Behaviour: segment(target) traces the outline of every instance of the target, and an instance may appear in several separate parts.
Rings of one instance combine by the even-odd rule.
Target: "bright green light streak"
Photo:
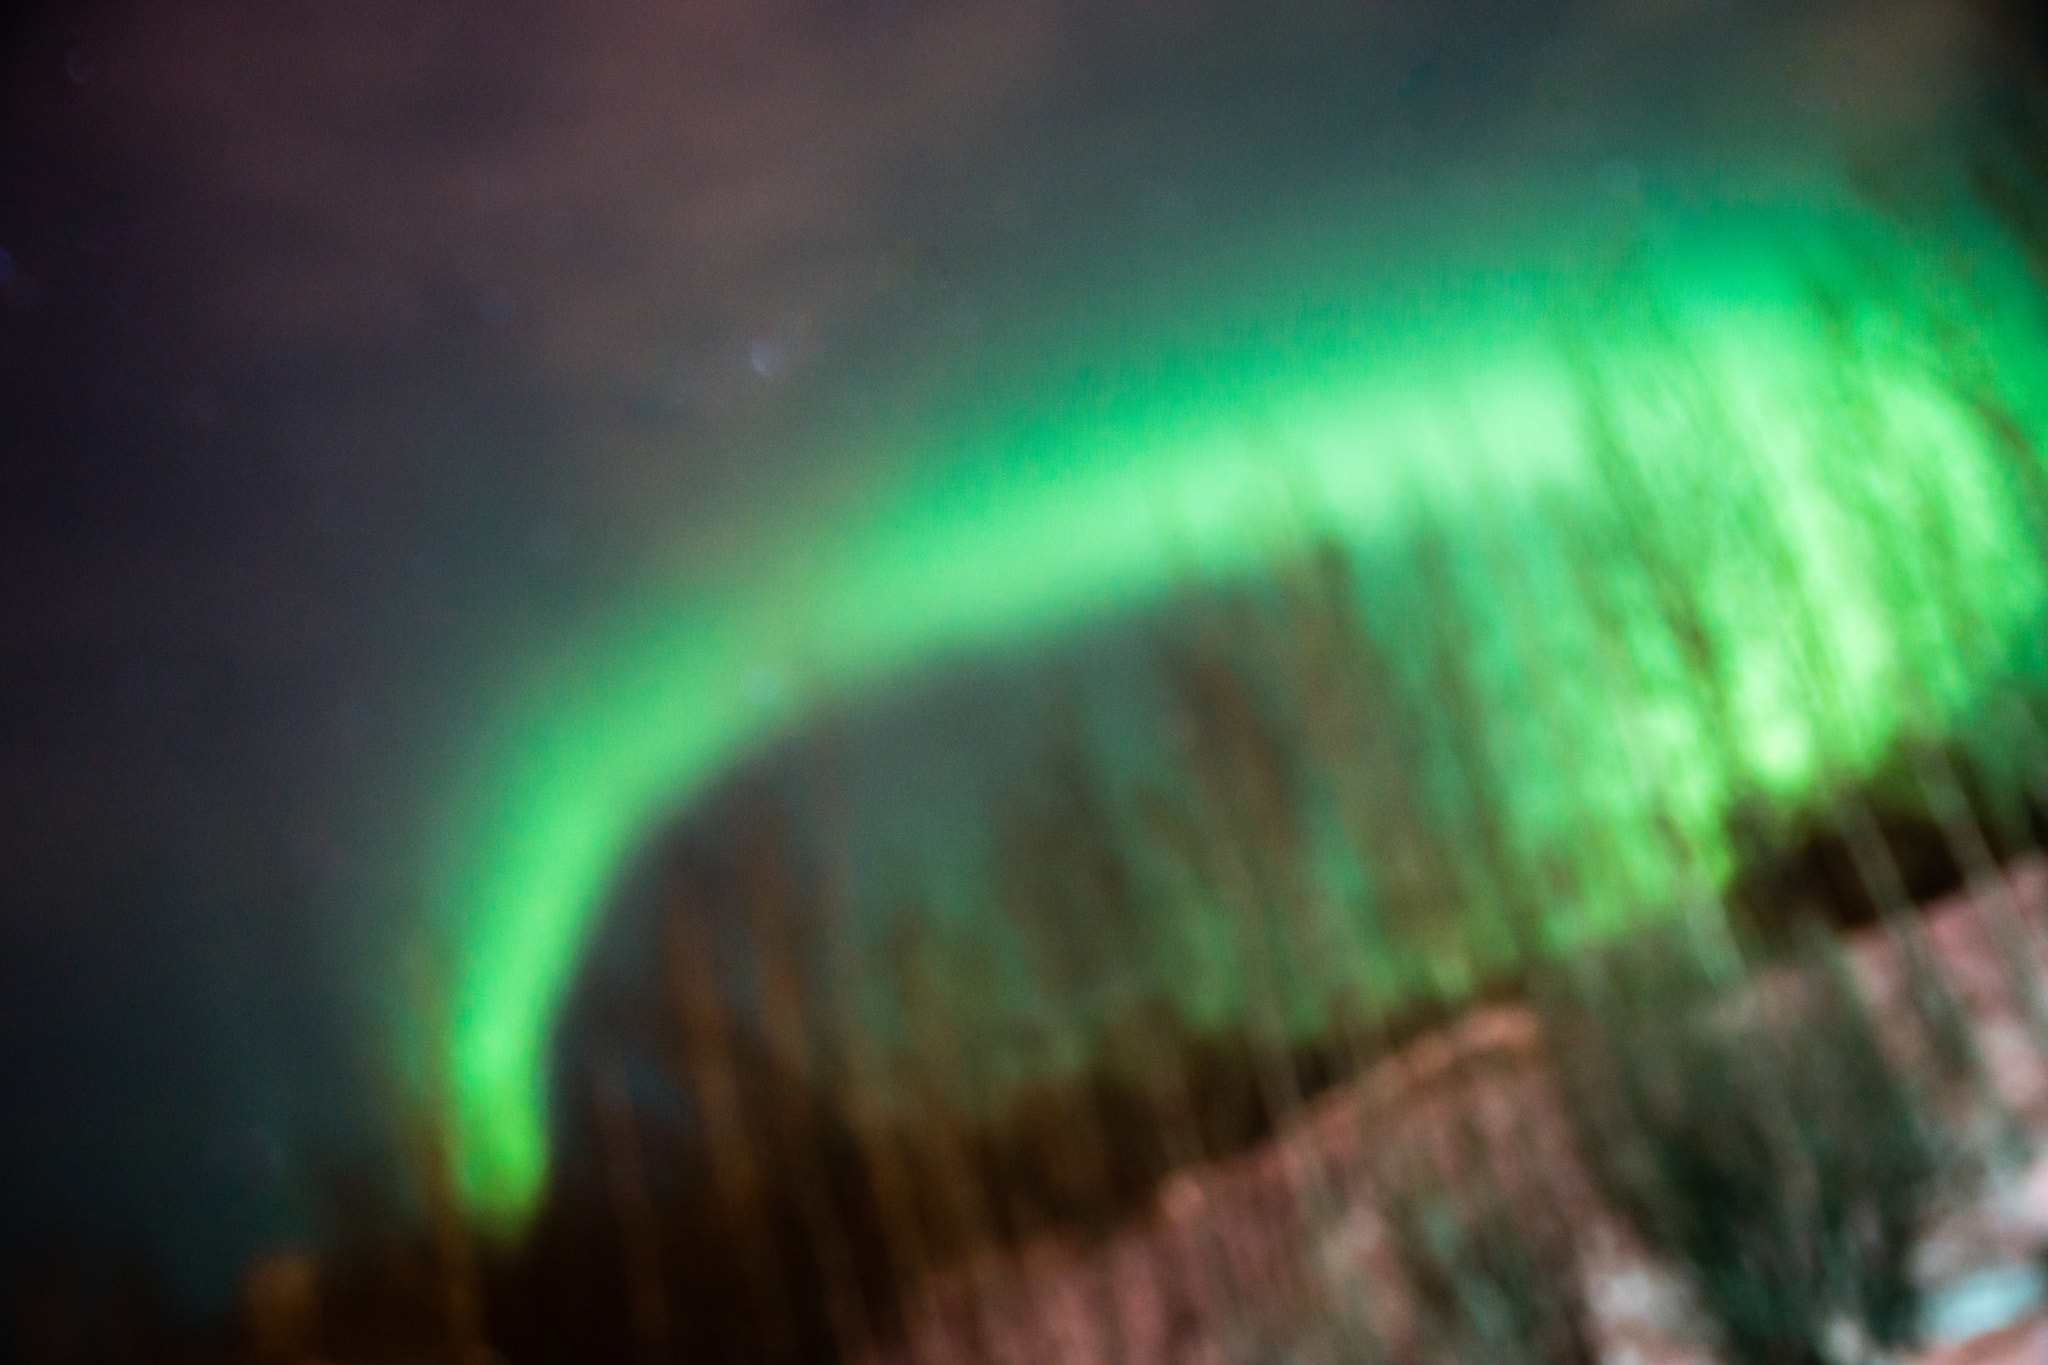
[[[960,472],[857,507],[764,531],[735,573],[655,592],[511,693],[454,803],[439,903],[456,945],[441,1058],[460,1193],[477,1217],[511,1226],[533,1205],[546,1175],[546,1052],[552,1022],[613,876],[635,848],[750,747],[797,723],[818,698],[874,686],[936,658],[1012,644],[1159,600],[1191,574],[1240,577],[1327,528],[1369,547],[1424,498],[1452,525],[1552,496],[1595,497],[1583,441],[1581,396],[1550,345],[1552,320],[1511,277],[1471,290],[1446,328],[1390,324],[1368,306],[1319,312],[1308,354],[1183,347],[1170,362],[1087,373],[988,419],[944,467]],[[1799,530],[1792,592],[1826,605],[1826,644],[1844,679],[1850,732],[1824,735],[1793,688],[1783,627],[1769,619],[1753,565],[1705,559],[1688,566],[1736,663],[1734,698],[1752,769],[1784,789],[1870,760],[1904,721],[1907,690],[1896,677],[1908,627],[1868,581],[1840,506],[1842,420],[1828,405],[1827,359],[1792,279],[1748,231],[1670,251],[1659,285],[1744,438],[1775,474],[1781,515]],[[2037,615],[2043,591],[2017,515],[1991,492],[1982,440],[1939,393],[1897,368],[1882,374],[1877,399],[1889,428],[1935,476],[1965,530],[1971,603],[2005,649]],[[1504,782],[1531,827],[1563,827],[1592,809],[1643,828],[1640,792],[1617,775],[1616,696],[1581,688],[1542,721],[1584,732],[1590,771],[1567,783],[1544,767],[1556,750],[1515,735],[1534,721],[1503,683],[1488,695],[1507,740]],[[1736,783],[1701,742],[1698,709],[1673,687],[1645,692],[1629,716],[1667,779],[1710,810]],[[1622,412],[1625,442],[1651,465],[1711,485],[1713,453],[1688,450],[1668,412]],[[1587,628],[1563,606],[1516,625],[1538,656]],[[2038,379],[2039,347],[1998,336],[2002,378]],[[1958,658],[1935,701],[1958,711],[1984,659]],[[1306,524],[1288,499],[1294,486],[1312,490],[1316,524]],[[1587,324],[1603,347],[1626,354],[1631,337]],[[1905,523],[1913,503],[1905,495],[1886,515]],[[1645,644],[1649,673],[1672,662]],[[1566,604],[1574,593],[1561,579],[1545,588]]]

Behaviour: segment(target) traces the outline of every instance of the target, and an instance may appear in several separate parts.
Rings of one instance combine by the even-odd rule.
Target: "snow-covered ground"
[[[1369,1189],[1367,1153],[1441,1151],[1452,1118],[1469,1118],[1508,1187],[1537,1189],[1577,1260],[1599,1354],[1611,1365],[1716,1365],[1718,1358],[1681,1277],[1651,1259],[1595,1196],[1572,1156],[1534,1017],[1517,1007],[1477,1010],[1443,1033],[1427,1036],[1311,1104],[1279,1137],[1249,1152],[1180,1173],[1161,1189],[1150,1208],[1108,1240],[1088,1247],[1048,1238],[1015,1253],[989,1253],[932,1284],[911,1311],[912,1334],[874,1365],[939,1365],[990,1356],[1003,1365],[1184,1365],[1245,1361],[1337,1362],[1359,1357],[1356,1323],[1369,1322],[1376,1341],[1398,1346],[1409,1331],[1386,1229]],[[1928,1231],[1917,1259],[1927,1292],[1926,1346],[1910,1365],[2041,1365],[2048,1360],[2048,1324],[2038,1267],[2048,1231],[2048,1080],[1973,906],[1961,895],[1929,909],[1929,936],[1974,1026],[1995,1087],[2033,1142],[2033,1164],[2019,1163],[1975,1205],[1951,1212]],[[1895,1018],[1900,977],[1888,942],[1874,929],[1852,942],[1852,962],[1884,1018]],[[2035,860],[2012,870],[2008,890],[2031,930],[2048,939],[2048,864]]]

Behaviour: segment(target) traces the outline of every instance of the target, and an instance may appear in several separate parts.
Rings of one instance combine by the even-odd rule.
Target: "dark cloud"
[[[721,1],[709,4],[534,5],[420,4],[151,6],[104,40],[99,81],[134,154],[171,180],[204,281],[190,321],[201,338],[245,355],[414,353],[418,364],[465,331],[493,365],[580,407],[580,447],[603,449],[571,490],[602,516],[645,506],[647,462],[616,457],[651,410],[746,424],[783,366],[748,363],[769,350],[788,357],[888,286],[898,214],[887,197],[906,163],[968,144],[1031,87],[1053,17],[1041,7],[976,4],[834,8]]]

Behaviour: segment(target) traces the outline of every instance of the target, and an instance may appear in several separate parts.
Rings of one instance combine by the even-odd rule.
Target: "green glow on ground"
[[[1590,881],[1588,923],[1657,876],[1642,757],[1705,842],[1744,777],[1785,793],[1870,763],[1912,718],[1956,724],[1985,682],[2024,672],[2045,590],[2031,538],[1980,426],[1928,373],[1924,329],[1858,297],[1855,317],[1871,350],[1867,406],[1841,378],[1789,260],[1830,237],[1818,214],[1792,212],[1696,232],[1651,254],[1658,305],[1720,406],[1706,418],[1659,391],[1680,354],[1660,354],[1642,309],[1581,309],[1576,296],[1516,275],[1481,278],[1427,324],[1336,300],[1291,332],[1289,347],[1187,345],[1048,383],[943,437],[959,476],[906,484],[837,515],[766,527],[731,573],[656,591],[510,693],[454,802],[438,900],[455,952],[437,1072],[446,1078],[460,1191],[478,1217],[509,1226],[532,1207],[547,1173],[545,1070],[550,1027],[612,879],[636,847],[749,748],[800,722],[815,697],[874,687],[932,659],[1025,641],[1155,603],[1190,576],[1239,578],[1326,528],[1370,548],[1418,510],[1516,546],[1518,590],[1475,639],[1474,679],[1521,842],[1538,847],[1590,818],[1617,832],[1616,867]],[[1556,543],[1549,512],[1604,497],[1588,453],[1585,393],[1555,343],[1565,311],[1617,381],[1613,417],[1620,442],[1639,462],[1731,669],[1730,705],[1746,751],[1730,761],[1624,562],[1592,566],[1615,585],[1637,682],[1605,683],[1574,548]],[[2047,356],[2018,315],[1973,313],[2006,395],[2037,392]],[[1753,475],[1791,551],[1774,564],[1729,527],[1720,488]],[[1910,290],[1951,289],[1872,223],[1851,221]],[[1817,648],[1841,703],[1819,718],[1800,683]],[[1998,297],[2024,298],[2016,265],[1972,239]],[[1518,660],[1560,661],[1543,705],[1531,705]],[[1824,604],[1806,657],[1779,604]],[[1376,631],[1398,653],[1403,623],[1366,605]],[[1498,573],[1464,550],[1475,582]],[[1722,436],[1749,452],[1732,464]]]

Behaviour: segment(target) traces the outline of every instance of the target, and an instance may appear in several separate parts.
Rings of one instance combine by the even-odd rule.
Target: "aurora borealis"
[[[936,659],[1024,645],[1156,603],[1180,584],[1251,576],[1325,530],[1367,553],[1422,513],[1447,526],[1474,575],[1482,542],[1518,545],[1520,584],[1481,589],[1470,670],[1517,844],[1571,841],[1573,828],[1597,821],[1621,856],[1583,871],[1583,923],[1599,924],[1664,877],[1643,765],[1722,875],[1728,855],[1720,825],[1736,795],[1760,788],[1790,802],[1864,770],[1910,727],[1952,731],[1990,688],[2032,679],[2044,582],[2027,505],[1963,386],[1961,351],[1937,357],[1938,319],[1966,316],[1967,354],[1990,357],[1998,398],[2038,432],[2040,415],[2025,405],[2045,362],[2020,261],[1984,221],[1956,218],[1944,245],[1969,252],[1973,295],[1927,242],[1825,194],[1818,202],[1696,208],[1630,266],[1622,305],[1601,312],[1596,274],[1544,271],[1539,253],[1502,244],[1492,270],[1440,275],[1404,309],[1386,288],[1346,297],[1321,258],[1302,263],[1315,312],[1261,316],[1264,299],[1222,312],[1239,330],[1135,329],[1126,351],[1042,380],[1022,401],[893,439],[963,443],[971,476],[902,485],[812,521],[760,527],[729,575],[654,589],[508,701],[462,791],[439,893],[456,944],[444,1055],[464,1198],[485,1219],[517,1220],[545,1178],[548,1028],[618,867],[722,770],[830,697],[877,688]],[[1647,603],[1621,606],[1633,681],[1599,664],[1571,550],[1546,541],[1544,507],[1591,507],[1603,498],[1585,382],[1563,358],[1566,315],[1609,377],[1608,435],[1638,467],[1657,527],[1699,599],[1729,673],[1727,697],[1741,753],[1716,752],[1712,719]],[[1824,330],[1813,289],[1834,280],[1847,300],[1849,342]],[[1768,507],[1778,561],[1740,524],[1739,497]],[[1543,706],[1516,670],[1577,661]],[[1592,574],[1619,584],[1641,569],[1612,548]],[[1381,618],[1373,628],[1397,655],[1407,626]],[[1788,600],[1812,613],[1814,639],[1802,645]],[[1833,705],[1817,701],[1816,666],[1831,678]]]
[[[530,1229],[587,1102],[575,1014],[665,856],[712,829],[756,778],[820,866],[823,806],[853,792],[864,950],[886,937],[896,863],[932,879],[941,946],[1011,951],[1018,1017],[1045,1003],[1009,918],[969,895],[1002,780],[1035,797],[1038,707],[1082,679],[1108,797],[1181,781],[1163,652],[1227,609],[1279,610],[1308,546],[1343,542],[1359,617],[1409,711],[1408,782],[1450,849],[1469,835],[1467,743],[1506,810],[1504,867],[1568,872],[1578,890],[1546,902],[1560,948],[1669,897],[1677,845],[1711,881],[1739,864],[1720,817],[1759,800],[1795,813],[1920,733],[1951,733],[1977,769],[2031,764],[2037,739],[2003,705],[2041,680],[2039,505],[2018,455],[2045,431],[2040,253],[1971,161],[2013,76],[1982,7],[1935,0],[1395,5],[929,0],[371,0],[346,10],[295,0],[34,0],[0,65],[0,592],[6,619],[0,775],[9,912],[0,916],[0,1278],[70,1237],[157,1266],[180,1310],[218,1311],[258,1252],[334,1245],[331,1186],[362,1173],[395,1230],[416,1219],[428,1131],[481,1228]],[[1325,963],[1381,1004],[1437,970],[1379,932],[1372,879],[1310,772],[1302,804],[1350,950]],[[1193,1027],[1241,1034],[1251,986],[1229,916],[1169,899],[1200,944],[1156,985]],[[719,959],[744,997],[754,963],[734,934]],[[901,1018],[877,968],[873,1014]]]

